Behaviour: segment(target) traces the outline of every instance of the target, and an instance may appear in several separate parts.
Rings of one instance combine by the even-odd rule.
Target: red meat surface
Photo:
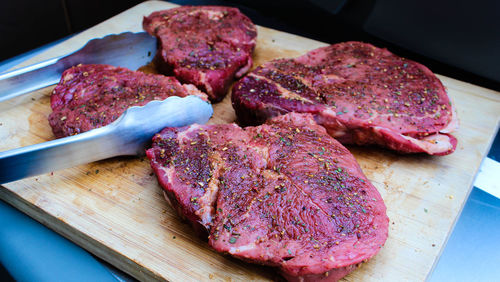
[[[386,241],[388,233],[388,220],[384,203],[379,193],[366,177],[349,151],[329,135],[324,128],[316,124],[312,115],[291,113],[271,119],[262,126],[241,128],[235,124],[213,125],[194,125],[178,128],[167,128],[153,138],[152,148],[147,151],[148,157],[168,200],[181,216],[189,221],[202,236],[208,236],[210,246],[216,250],[246,261],[277,267],[282,275],[290,281],[336,281],[376,254]]]
[[[245,124],[253,124],[260,123],[271,117],[290,112],[312,113],[317,122],[326,128],[330,135],[345,144],[375,144],[405,153],[415,153],[422,152],[434,155],[444,155],[452,153],[456,149],[457,140],[449,133],[457,127],[458,123],[454,109],[442,83],[429,69],[418,63],[395,55],[385,49],[381,49],[369,44],[358,42],[347,42],[316,49],[296,59],[279,59],[263,64],[239,81],[233,86],[232,97],[233,106],[240,121]]]
[[[161,45],[155,59],[163,73],[176,76],[179,80],[196,85],[199,89],[208,94],[211,101],[220,101],[226,94],[235,77],[238,78],[248,71],[252,65],[252,60],[251,56],[255,46],[257,33],[256,28],[249,18],[244,15],[236,8],[216,6],[184,6],[176,8],[154,12],[143,19],[143,27],[147,32],[159,38]]]
[[[195,86],[187,84],[183,85],[178,82],[176,78],[133,71],[124,68],[107,65],[79,65],[68,69],[63,74],[59,83],[52,92],[51,101],[52,112],[49,116],[49,122],[54,134],[58,138],[77,134],[107,125],[121,116],[126,109],[132,106],[142,106],[153,100],[163,100],[171,96],[177,96],[184,97],[190,95],[196,95],[206,100],[206,95],[198,90]]]

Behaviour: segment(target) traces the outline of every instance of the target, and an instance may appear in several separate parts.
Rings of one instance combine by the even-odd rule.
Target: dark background
[[[89,28],[121,12],[144,1],[138,0],[122,0],[118,1],[102,0],[90,0],[86,1],[80,0],[0,0],[0,39],[2,43],[0,45],[0,61],[7,59],[35,48]]]
[[[438,1],[426,0],[415,1],[381,0],[218,0],[211,1],[205,0],[185,1],[171,0],[175,3],[201,5],[207,4],[237,6],[257,24],[301,35],[318,40],[330,43],[352,40],[358,40],[372,43],[380,47],[385,47],[398,54],[420,62],[428,66],[434,72],[500,91],[500,1],[492,0],[442,0]],[[0,6],[0,62],[35,48],[89,28],[141,2],[140,0],[123,0],[119,1],[101,0],[48,0],[44,1],[28,0],[2,0]]]

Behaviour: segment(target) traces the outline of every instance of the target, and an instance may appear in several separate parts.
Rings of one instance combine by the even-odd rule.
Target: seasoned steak
[[[143,19],[143,27],[147,32],[159,38],[161,45],[156,57],[156,62],[160,67],[161,71],[166,74],[173,74],[181,81],[194,84],[201,90],[207,93],[211,101],[219,101],[225,96],[233,80],[240,77],[249,70],[252,65],[252,60],[251,56],[255,46],[257,33],[256,28],[249,18],[244,15],[236,8],[213,6],[183,6],[176,8],[154,12]]]
[[[235,124],[213,125],[195,125],[179,128],[167,128],[153,138],[152,148],[147,151],[148,157],[168,200],[181,216],[189,220],[195,228],[209,234],[209,244],[216,250],[250,262],[278,267],[282,275],[290,281],[335,281],[348,274],[359,264],[373,257],[385,242],[388,234],[388,220],[384,203],[379,193],[365,176],[354,158],[345,147],[328,135],[324,128],[316,124],[311,115],[291,113],[270,120],[262,126],[241,128]]]
[[[51,106],[53,111],[49,116],[49,122],[57,138],[73,135],[107,125],[115,120],[128,108],[132,106],[142,106],[153,100],[163,100],[171,96],[181,96],[196,95],[206,99],[206,95],[192,85],[181,85],[175,78],[143,73],[109,65],[79,65],[65,70],[60,81],[53,91],[51,97]]]
[[[449,133],[457,127],[458,122],[450,100],[440,80],[426,67],[418,63],[395,55],[385,49],[377,48],[369,44],[358,42],[347,42],[316,49],[296,59],[277,59],[260,66],[234,85],[232,92],[232,103],[240,122],[247,124],[259,123],[271,117],[289,112],[312,113],[318,123],[325,127],[329,134],[344,144],[375,144],[405,153],[415,153],[422,152],[434,155],[444,155],[452,153],[455,149],[457,140]]]

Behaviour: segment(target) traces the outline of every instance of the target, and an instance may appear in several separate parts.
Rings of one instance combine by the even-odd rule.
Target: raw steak
[[[249,70],[252,65],[252,60],[251,56],[255,46],[257,33],[256,28],[252,22],[236,8],[213,6],[185,6],[166,10],[154,12],[143,19],[143,28],[149,33],[159,38],[161,45],[156,57],[156,62],[164,74],[173,74],[181,81],[194,84],[201,90],[207,93],[212,101],[218,101],[224,98],[233,79],[240,77]]]
[[[388,234],[388,220],[384,203],[379,193],[365,176],[349,151],[327,134],[325,129],[315,123],[311,115],[291,113],[272,119],[262,126],[241,128],[234,124],[214,125],[196,125],[180,128],[167,128],[153,138],[153,146],[146,152],[170,203],[182,217],[187,218],[195,228],[209,234],[209,244],[216,250],[247,261],[278,267],[283,276],[291,281],[336,281],[376,254],[385,242]]]
[[[260,66],[234,85],[232,92],[232,103],[240,122],[247,124],[259,123],[271,117],[293,111],[314,114],[315,120],[327,129],[329,134],[344,144],[377,144],[400,152],[409,153],[424,152],[433,155],[444,155],[452,153],[455,149],[457,141],[449,132],[453,131],[458,124],[453,107],[441,82],[429,69],[418,63],[397,56],[384,49],[360,42],[347,42],[316,49],[296,59],[277,59]]]
[[[173,77],[166,77],[162,75],[147,74],[109,65],[79,65],[65,70],[60,81],[53,91],[51,97],[51,106],[53,111],[49,116],[49,122],[57,138],[73,135],[107,125],[115,120],[128,108],[132,106],[142,106],[153,100],[163,100],[171,96],[181,96],[196,95],[206,100],[206,95],[192,85],[182,85]]]

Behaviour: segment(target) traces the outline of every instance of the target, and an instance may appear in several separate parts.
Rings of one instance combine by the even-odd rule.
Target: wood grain
[[[210,250],[207,243],[197,238],[189,226],[182,222],[162,198],[161,190],[145,158],[115,158],[6,184],[0,191],[1,198],[93,253],[141,280],[197,281],[202,280],[232,281],[271,280],[275,274],[272,269],[245,263]],[[390,220],[389,240],[377,256],[344,279],[348,281],[420,281],[427,277],[441,252],[469,193],[473,179],[498,127],[500,108],[500,93],[445,77],[440,76],[457,108],[461,126],[455,134],[459,141],[456,152],[449,156],[437,157],[418,155],[400,155],[378,148],[349,147],[368,177],[380,191],[386,203]],[[50,112],[49,99],[51,87],[0,104],[0,151],[54,139],[46,118]],[[26,65],[71,52],[81,47],[88,39],[126,31],[140,31],[142,17],[156,10],[171,8],[174,4],[152,1],[143,3],[92,28],[56,46],[44,53],[24,63]],[[254,57],[256,66],[272,58],[295,56],[327,44],[266,28],[260,26],[257,47]],[[236,120],[228,97],[214,106],[215,114],[210,123],[227,123]]]

